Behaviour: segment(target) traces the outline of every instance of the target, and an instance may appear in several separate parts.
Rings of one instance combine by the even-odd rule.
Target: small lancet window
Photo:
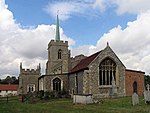
[[[61,59],[62,55],[62,50],[60,48],[58,51],[58,59]]]

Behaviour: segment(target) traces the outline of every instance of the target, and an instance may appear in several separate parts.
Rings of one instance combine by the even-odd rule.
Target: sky
[[[71,51],[71,56],[73,57],[80,54],[83,54],[88,56],[92,54],[105,48],[108,41],[110,46],[120,59],[126,67],[127,69],[131,69],[146,72],[146,75],[150,73],[150,31],[150,0],[0,0],[0,64],[0,78],[4,78],[7,76],[14,76],[18,77],[19,73],[19,66],[21,61],[23,64],[23,68],[36,68],[40,62],[43,74],[45,73],[45,69],[47,58],[47,46],[51,39],[55,39],[55,33],[56,15],[59,14],[60,26],[60,36],[61,40],[67,40],[69,43],[69,48]]]

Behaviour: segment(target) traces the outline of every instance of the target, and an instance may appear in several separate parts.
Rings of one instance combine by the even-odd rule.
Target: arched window
[[[61,59],[62,52],[60,48],[58,51],[58,59]]]
[[[99,85],[112,85],[112,80],[114,76],[114,80],[116,80],[116,63],[112,60],[109,58],[104,59],[100,64],[99,67]]]
[[[27,92],[34,92],[35,90],[35,84],[28,84],[27,87]]]
[[[133,93],[137,93],[137,83],[138,82],[134,81],[133,86]]]
[[[55,78],[53,81],[53,91],[59,92],[60,90],[61,92],[61,80],[59,78]]]

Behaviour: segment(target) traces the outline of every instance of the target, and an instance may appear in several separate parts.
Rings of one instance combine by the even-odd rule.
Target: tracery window
[[[104,59],[100,64],[99,67],[99,85],[112,85],[112,80],[114,76],[114,80],[116,80],[116,63],[112,60],[109,58]]]
[[[61,59],[62,55],[62,50],[60,48],[58,51],[58,59]]]
[[[61,92],[61,80],[59,78],[55,78],[53,81],[53,91],[59,92],[60,90]]]

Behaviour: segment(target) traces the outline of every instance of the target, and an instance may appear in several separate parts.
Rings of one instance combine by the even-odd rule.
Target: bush
[[[51,99],[55,98],[55,96],[54,91],[51,91],[50,93],[50,97]]]
[[[46,100],[50,99],[50,92],[46,91],[45,93],[44,91],[44,99]]]
[[[61,92],[61,96],[62,98],[66,98],[70,97],[69,94],[69,92],[63,89]]]
[[[44,91],[42,90],[41,89],[38,93],[38,98],[43,99],[44,95]]]

